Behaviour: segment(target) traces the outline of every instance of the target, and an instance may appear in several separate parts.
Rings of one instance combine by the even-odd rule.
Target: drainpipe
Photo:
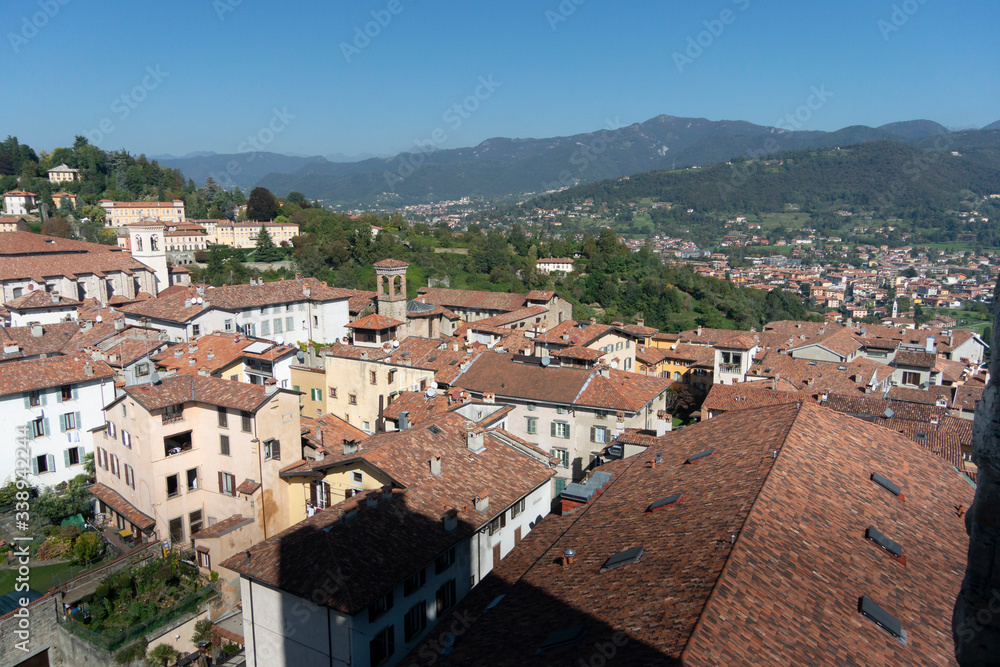
[[[264,498],[265,489],[263,484],[264,480],[262,469],[262,443],[258,436],[257,425],[257,415],[253,414],[253,433],[254,437],[252,441],[257,443],[258,451],[258,473],[261,485],[261,507],[264,536],[265,541],[268,537],[266,523],[266,504]]]

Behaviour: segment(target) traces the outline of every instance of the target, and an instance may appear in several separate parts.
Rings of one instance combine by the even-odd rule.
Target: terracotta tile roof
[[[554,367],[543,368],[539,365],[515,362],[512,355],[487,352],[478,358],[456,381],[463,388],[478,393],[493,392],[501,402],[504,397],[524,400],[557,403],[610,410],[635,412],[670,386],[670,380],[611,370],[609,378],[604,378],[598,370]]]
[[[612,326],[603,324],[580,322],[569,320],[558,324],[550,328],[543,334],[535,337],[534,341],[569,346],[586,346],[600,337],[614,330]]]
[[[129,386],[123,391],[150,411],[189,402],[196,402],[250,412],[254,412],[271,398],[264,386],[238,382],[211,377],[184,375],[167,377],[153,384]]]
[[[913,387],[893,386],[886,393],[885,398],[891,401],[898,401],[914,403],[918,403],[926,405],[936,405],[940,400],[944,399],[945,403],[950,403],[950,399],[952,392],[952,388],[941,386],[933,386],[926,390]]]
[[[982,399],[985,388],[984,386],[975,386],[959,385],[954,388],[954,397],[951,404],[951,408],[967,411],[974,411],[977,403]]]
[[[41,235],[23,231],[9,232],[0,232],[0,280],[30,279],[43,284],[46,277],[89,275],[90,274],[102,276],[106,273],[120,271],[128,273],[141,271],[153,273],[151,269],[117,247]]]
[[[814,401],[811,395],[799,392],[774,390],[769,387],[755,387],[753,383],[741,383],[732,385],[713,384],[702,405],[703,410],[726,411],[752,409],[771,406]]]
[[[356,329],[384,330],[403,325],[404,323],[398,320],[374,313],[357,320],[347,323],[345,326],[349,328]]]
[[[591,348],[576,346],[569,347],[552,350],[548,353],[553,357],[579,360],[596,361],[606,354],[604,351]]]
[[[348,307],[350,315],[355,316],[373,304],[377,298],[377,293],[369,291],[362,290],[339,288],[344,292],[348,294]]]
[[[665,359],[691,362],[695,365],[713,367],[715,358],[715,349],[712,347],[684,343],[680,343],[673,349],[664,351],[665,355]]]
[[[619,327],[623,330],[639,338],[652,337],[658,333],[658,329],[637,324],[630,324]]]
[[[261,484],[254,480],[247,478],[236,487],[236,492],[240,494],[251,495],[261,488]]]
[[[404,268],[409,266],[409,263],[404,261],[389,258],[373,263],[374,268]]]
[[[313,277],[299,280],[287,280],[251,285],[230,285],[218,287],[207,286],[200,295],[197,286],[190,286],[157,298],[123,307],[122,311],[136,315],[177,322],[185,322],[199,314],[209,306],[235,312],[251,308],[307,301],[322,302],[334,300],[349,299],[351,295],[346,291],[329,287]],[[185,299],[202,298],[203,303],[185,303]]]
[[[401,392],[383,412],[385,418],[397,421],[401,412],[407,412],[409,424],[416,426],[448,411],[454,404],[447,395],[436,394],[429,399],[424,392]]]
[[[936,360],[936,355],[924,352],[918,352],[902,351],[897,353],[891,364],[893,366],[909,366],[919,368],[931,369],[935,368]]]
[[[776,664],[843,664],[860,655],[870,664],[954,664],[950,611],[963,576],[967,541],[964,524],[953,508],[971,503],[973,489],[958,473],[901,435],[807,403],[733,412],[665,436],[662,463],[651,468],[649,453],[604,465],[600,470],[613,474],[609,487],[582,510],[543,519],[522,542],[438,627],[448,628],[455,619],[467,618],[447,657],[448,664],[532,665],[578,665],[612,642],[615,664],[754,665],[763,657]],[[858,612],[858,599],[866,594],[899,620],[909,637],[905,646]],[[580,625],[587,629],[578,645],[538,654],[550,633]],[[905,566],[864,537],[870,524],[904,545]],[[644,550],[638,561],[602,573],[607,558],[637,546]],[[870,480],[871,472],[884,473],[905,490],[903,502]],[[650,502],[679,493],[680,501],[660,511],[647,512]],[[413,649],[411,656],[437,656],[441,646],[426,641]],[[690,454],[714,447],[713,456],[690,465],[684,463]],[[558,564],[567,547],[576,551],[572,566]],[[493,611],[482,611],[502,594]]]
[[[155,524],[155,519],[143,513],[130,503],[117,492],[103,484],[97,483],[89,488],[90,493],[110,507],[144,532],[151,530]]]
[[[641,363],[652,366],[659,364],[668,357],[668,350],[660,348],[648,347],[639,347],[636,352],[636,359]]]
[[[55,387],[112,378],[115,372],[109,365],[101,361],[95,361],[83,354],[13,361],[0,364],[0,396],[5,396]]]
[[[530,290],[525,297],[527,301],[538,301],[547,302],[557,295],[554,291],[538,290]]]
[[[31,326],[11,327],[0,327],[0,361],[18,360],[43,355],[55,355],[62,354],[65,347],[79,330],[80,325],[75,322],[62,322],[42,326],[42,337],[33,336]],[[10,352],[3,352],[6,348]]]
[[[731,337],[740,332],[734,330],[724,329],[701,328],[693,330],[683,331],[678,334],[680,342],[702,345],[714,346],[716,344]],[[749,334],[751,332],[741,332]]]
[[[855,337],[853,330],[843,328],[822,336],[810,339],[802,345],[796,345],[793,349],[797,349],[811,345],[819,345],[845,358],[862,349],[863,345]]]
[[[896,400],[887,400],[877,395],[843,395],[830,393],[822,405],[830,409],[857,416],[864,416],[878,418],[891,418],[899,420],[912,421],[928,424],[934,419],[940,420],[946,413],[948,409],[930,404],[915,403]],[[893,417],[886,417],[886,410],[892,410]]]
[[[939,357],[936,361],[935,370],[940,371],[942,375],[942,381],[950,383],[959,383],[963,378],[967,371],[967,365],[961,361],[955,360],[950,360]]]
[[[303,433],[303,437],[307,439],[321,451],[332,454],[343,453],[342,445],[346,441],[359,441],[368,437],[367,433],[353,426],[344,420],[332,414],[327,414],[315,418],[304,416],[299,417]]]
[[[518,310],[528,305],[529,295],[513,293],[441,288],[421,288],[419,300],[426,303],[443,306],[452,309],[460,308],[504,312]],[[537,300],[547,300],[538,296]]]
[[[244,526],[254,522],[253,517],[247,517],[237,514],[229,517],[192,535],[190,539],[200,539],[217,538]]]
[[[45,292],[39,289],[28,293],[9,301],[4,304],[9,310],[22,311],[27,311],[41,309],[61,308],[66,307],[75,308],[80,306],[82,302],[61,296],[55,293],[51,293]]]
[[[379,489],[344,501],[250,548],[250,556],[239,554],[222,565],[250,578],[351,615],[364,611],[368,604],[465,538],[540,485],[547,483],[554,473],[549,466],[507,444],[504,440],[523,442],[503,432],[487,431],[484,435],[485,450],[472,454],[466,443],[466,419],[456,414],[445,414],[434,421],[438,434],[422,427],[375,435],[364,442],[365,459],[405,486],[405,490],[393,489],[387,499]],[[441,517],[450,509],[458,509],[458,529],[446,533]],[[476,509],[473,500],[488,493],[489,506],[484,512]],[[327,594],[318,598],[316,582],[334,580],[338,585],[324,588]],[[441,475],[430,473],[429,460],[441,456]],[[339,511],[357,515],[344,521]],[[377,503],[369,507],[368,497]]]
[[[759,342],[749,335],[745,334],[741,334],[722,340],[714,346],[718,348],[748,350],[758,346]]]
[[[542,258],[537,260],[536,264],[567,264],[565,263],[573,264],[574,260],[570,258],[554,258],[551,257],[547,258]]]
[[[797,389],[814,393],[828,391],[835,393],[846,394],[864,391],[865,387],[872,383],[879,384],[891,376],[893,369],[886,365],[860,357],[847,362],[827,362],[793,358],[788,355],[772,352],[767,353],[760,361],[750,368],[749,376],[764,378],[777,378],[791,382]]]
[[[533,317],[538,317],[548,312],[548,308],[544,306],[529,306],[508,312],[500,314],[477,321],[477,324],[489,326],[503,326]]]
[[[193,341],[186,343],[176,343],[155,356],[154,360],[159,368],[174,371],[179,374],[197,374],[203,369],[213,375],[243,358],[248,358],[277,361],[296,354],[298,348],[288,345],[278,345],[266,339],[254,339],[241,334],[212,333],[204,335]],[[254,343],[262,343],[268,347],[262,354],[252,354],[244,351]]]

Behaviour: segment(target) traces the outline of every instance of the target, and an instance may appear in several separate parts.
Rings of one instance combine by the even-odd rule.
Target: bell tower
[[[391,258],[377,262],[373,265],[376,271],[377,283],[378,314],[401,321],[406,322],[407,303],[406,272],[409,263]]]
[[[155,296],[169,286],[169,275],[167,265],[165,245],[165,226],[159,222],[149,221],[142,221],[128,226],[131,253],[134,258],[152,269],[155,274],[155,285],[150,285],[151,293]]]

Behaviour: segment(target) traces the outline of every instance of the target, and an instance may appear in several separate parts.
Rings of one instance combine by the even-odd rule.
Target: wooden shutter
[[[309,482],[310,490],[310,504],[317,507],[317,482]]]
[[[72,397],[74,400],[78,400],[79,396],[79,392],[77,386],[73,385],[75,386],[72,386]]]
[[[38,462],[38,457],[32,457],[31,462],[32,460],[32,471],[34,475],[38,475],[39,473]]]
[[[597,442],[596,439],[596,433],[597,427],[593,426],[592,426],[590,430],[590,441],[593,442]]]
[[[520,526],[515,529],[514,536],[514,543],[515,547],[519,544],[522,538],[521,533],[522,529]]]
[[[219,490],[220,494],[224,493],[224,485],[223,474],[220,470],[218,473],[218,480]]]
[[[271,444],[271,455],[274,460],[280,460],[280,440],[273,440]]]
[[[40,402],[43,406],[47,404],[47,396],[45,392],[40,390]]]
[[[51,435],[51,430],[48,417],[43,419],[43,431],[41,435]]]
[[[24,396],[24,406],[25,408],[29,408],[31,407],[30,400],[30,392],[26,392]]]
[[[55,466],[55,462],[54,455],[48,454],[46,457],[47,465],[47,469],[49,472],[53,472],[56,470]]]
[[[67,414],[59,415],[60,427],[60,432],[66,432],[67,428],[66,418]]]
[[[552,437],[556,437],[556,423],[554,422],[550,422],[550,434]]]
[[[57,392],[56,397],[57,402],[59,403],[63,402],[62,393],[62,387],[60,387]]]
[[[75,412],[75,429],[82,430],[82,412]]]
[[[67,468],[71,466],[70,459],[70,451],[71,450],[68,449],[64,450],[64,461],[65,465]]]

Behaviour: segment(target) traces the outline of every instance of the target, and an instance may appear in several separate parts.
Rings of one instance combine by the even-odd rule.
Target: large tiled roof
[[[896,401],[925,404],[926,405],[936,405],[941,399],[949,403],[952,393],[952,387],[934,386],[927,389],[922,389],[913,387],[897,386],[892,386],[886,393],[885,398],[891,401]]]
[[[534,338],[535,342],[540,342],[571,346],[585,346],[602,336],[616,329],[610,325],[596,323],[578,322],[570,320],[558,324],[548,329],[545,333]]]
[[[177,322],[186,322],[211,306],[230,311],[305,301],[322,302],[334,300],[348,299],[352,296],[347,291],[329,287],[313,277],[299,280],[287,280],[251,285],[230,285],[218,287],[208,286],[199,291],[197,287],[189,287],[175,291],[165,296],[125,306],[120,310],[130,314]],[[186,299],[197,300],[199,297],[203,303],[186,303]]]
[[[402,484],[406,489],[392,489],[390,500],[377,490],[346,500],[250,548],[249,555],[239,554],[222,565],[251,579],[351,615],[361,612],[373,601],[508,508],[514,502],[548,481],[554,473],[548,466],[503,441],[520,441],[503,432],[487,431],[484,436],[485,449],[477,454],[469,451],[466,440],[467,420],[454,413],[434,419],[437,434],[422,426],[374,436],[364,441],[365,459]],[[458,512],[458,528],[450,533],[444,530],[443,515],[452,509]],[[474,498],[489,495],[489,506],[484,512],[475,509]],[[441,456],[441,476],[431,474],[429,460]],[[336,585],[317,589],[317,582],[336,581]],[[355,513],[353,518],[340,519],[340,511]],[[377,502],[369,507],[368,497]]]
[[[63,308],[76,308],[80,306],[82,302],[76,300],[63,297],[55,293],[46,292],[39,289],[27,293],[4,304],[9,310],[24,311],[40,309]]]
[[[0,280],[30,279],[38,283],[44,283],[46,277],[64,276],[73,278],[77,276],[92,274],[102,278],[106,273],[122,271],[128,274],[138,271],[153,272],[149,267],[136,260],[128,253],[116,247],[56,237],[44,236],[23,231],[0,232]]]
[[[64,348],[79,330],[80,326],[77,322],[60,322],[42,326],[42,336],[33,336],[32,326],[10,327],[0,327],[0,361],[22,359],[44,355],[57,355],[63,353]],[[11,351],[4,353],[4,348]]]
[[[506,312],[517,310],[528,305],[528,295],[514,293],[442,288],[421,288],[419,300],[430,304],[443,306],[453,309],[457,308],[487,310]]]
[[[892,362],[892,366],[910,366],[919,368],[934,369],[936,362],[936,355],[924,352],[899,351],[896,355]]]
[[[124,392],[150,411],[174,405],[196,402],[251,412],[255,411],[270,398],[264,386],[238,382],[210,377],[185,375],[167,377],[153,384],[129,386],[125,388]]]
[[[566,404],[610,410],[635,412],[670,386],[670,380],[611,370],[607,379],[597,370],[555,367],[515,362],[512,355],[488,352],[478,358],[455,382],[463,388],[479,393],[493,392],[500,401],[505,397],[523,400]]]
[[[114,373],[113,369],[102,361],[95,361],[83,353],[71,355],[5,362],[0,365],[0,396],[4,396],[49,388],[94,381],[113,377]]]
[[[719,411],[745,410],[771,406],[788,404],[814,400],[811,395],[794,391],[773,390],[769,387],[755,387],[753,383],[739,383],[733,385],[713,384],[702,405],[703,409]]]
[[[447,629],[456,618],[468,619],[445,660],[450,664],[531,665],[577,665],[614,646],[614,663],[683,665],[802,664],[954,664],[950,615],[964,571],[967,536],[956,506],[969,506],[974,490],[962,476],[903,435],[807,403],[733,412],[663,437],[661,463],[652,466],[652,452],[602,466],[611,476],[610,486],[582,510],[543,519],[522,542],[439,626]],[[899,620],[908,636],[906,646],[857,611],[860,596],[868,596]],[[552,633],[579,626],[586,630],[578,644],[547,652],[539,650]],[[906,563],[897,561],[864,536],[871,525],[903,546]],[[603,565],[613,555],[638,547],[643,550],[639,561],[603,572]],[[873,471],[885,475],[903,488],[902,500],[870,480]],[[425,641],[411,655],[438,657],[440,648]],[[650,513],[650,503],[680,493],[678,502]],[[691,454],[713,449],[713,456],[685,464]],[[566,548],[576,551],[572,565],[560,565]]]
[[[374,268],[404,268],[409,266],[409,263],[404,261],[390,258],[373,263]]]
[[[404,323],[398,320],[374,313],[365,317],[348,323],[346,327],[354,329],[380,330],[384,330],[403,325]]]
[[[751,368],[749,375],[754,377],[769,378],[778,378],[791,382],[799,391],[822,392],[827,391],[844,394],[864,391],[866,386],[883,382],[892,374],[892,367],[859,357],[847,362],[827,362],[793,358],[788,355],[768,352],[760,362]]]
[[[516,310],[496,315],[477,321],[477,324],[491,326],[503,326],[533,317],[538,317],[548,312],[548,308],[544,306],[528,306]]]
[[[196,374],[203,371],[213,374],[229,366],[245,357],[275,361],[296,353],[297,347],[286,345],[278,345],[268,340],[256,339],[240,334],[213,333],[204,335],[192,342],[175,344],[153,357],[158,367],[182,374]],[[251,354],[244,351],[255,343],[263,343],[267,348],[262,354]]]
[[[355,316],[365,309],[373,304],[377,297],[377,293],[370,291],[351,289],[339,288],[348,295],[348,306],[350,314]]]
[[[858,416],[881,417],[928,423],[933,419],[939,419],[946,414],[947,409],[930,404],[917,403],[894,400],[886,400],[879,395],[835,394],[830,393],[823,405],[833,410]],[[886,413],[887,409],[893,411],[890,418]]]
[[[802,345],[798,345],[791,349],[801,348],[811,345],[818,345],[839,355],[845,358],[856,352],[862,348],[862,343],[857,340],[854,333],[851,329],[842,328],[822,336],[810,339]]]
[[[383,412],[385,419],[398,420],[401,412],[408,412],[408,422],[415,426],[446,412],[454,405],[448,394],[438,394],[428,397],[425,392],[401,392]]]
[[[952,408],[967,411],[974,411],[976,404],[982,399],[985,388],[984,386],[973,386],[959,385],[954,388],[954,397],[951,406]]]

